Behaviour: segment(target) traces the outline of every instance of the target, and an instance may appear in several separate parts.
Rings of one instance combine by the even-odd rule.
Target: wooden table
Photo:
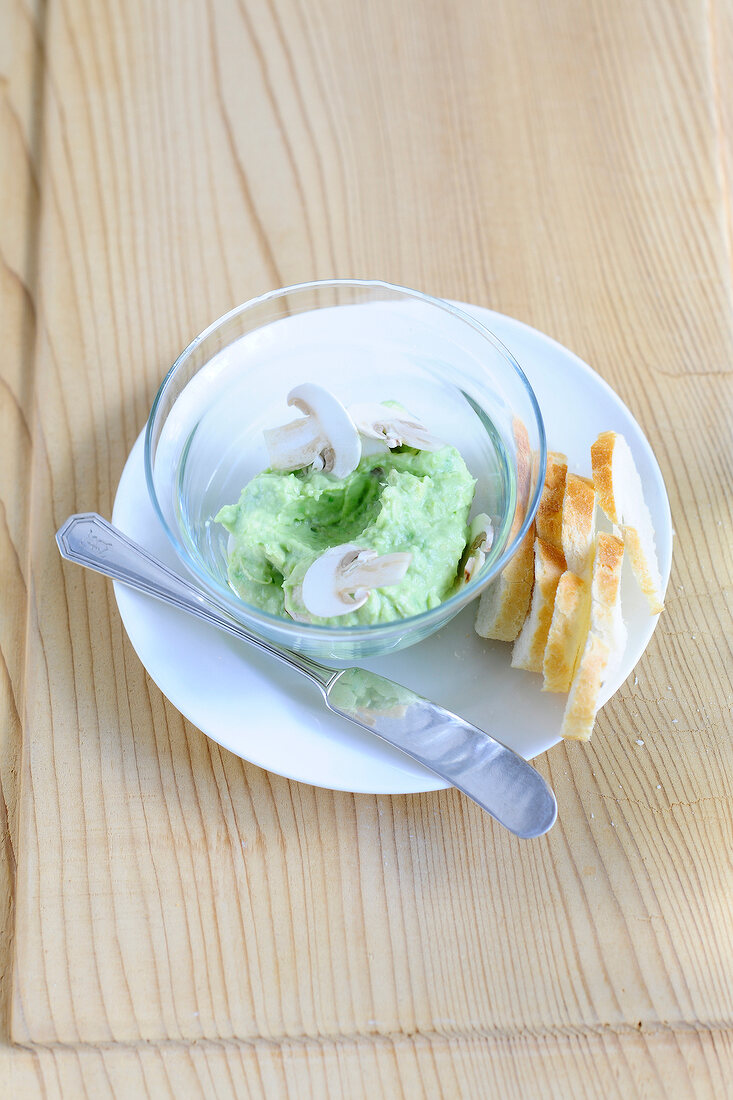
[[[1,215],[2,669],[1,1095],[16,1097],[578,1097],[724,1097],[733,1089],[733,977],[730,690],[731,480],[733,13],[730,4],[671,0],[541,3],[537,0],[6,0],[2,7]],[[644,660],[602,715],[592,745],[556,746],[539,764],[559,795],[560,821],[546,839],[518,842],[454,792],[395,798],[334,793],[292,783],[234,758],[186,723],[149,680],[126,639],[108,582],[60,563],[52,532],[73,510],[109,512],[122,466],[164,371],[191,336],[231,306],[272,287],[328,276],[371,276],[490,306],[533,324],[578,352],[621,394],[648,433],[670,491],[677,542],[666,611]]]

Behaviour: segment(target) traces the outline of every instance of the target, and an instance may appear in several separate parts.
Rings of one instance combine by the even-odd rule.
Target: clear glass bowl
[[[379,281],[337,281],[306,283],[268,293],[230,311],[193,340],[175,362],[158,391],[147,424],[145,447],[146,477],[153,504],[180,559],[204,589],[244,625],[269,640],[314,657],[346,660],[383,654],[416,643],[436,631],[490,584],[518,547],[536,512],[546,461],[544,426],[534,393],[516,360],[489,330],[450,303]],[[440,437],[458,448],[477,483],[472,515],[486,511],[494,521],[494,541],[483,568],[470,584],[438,607],[412,617],[383,624],[345,627],[310,625],[274,616],[241,600],[227,581],[227,531],[212,520],[222,505],[236,502],[244,486],[268,464],[262,432],[291,418],[285,397],[292,387],[307,380],[330,388],[343,403],[398,400]],[[524,422],[532,449],[539,455],[539,475],[520,526],[513,523],[517,511],[515,417]]]

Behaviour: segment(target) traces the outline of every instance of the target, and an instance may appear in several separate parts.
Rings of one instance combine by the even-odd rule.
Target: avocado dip
[[[469,514],[476,484],[457,449],[447,445],[431,451],[406,447],[362,456],[351,473],[340,479],[311,466],[291,472],[270,468],[258,474],[245,486],[237,503],[223,507],[214,518],[230,532],[228,575],[232,588],[246,602],[274,615],[326,625],[349,626],[388,622],[418,614],[439,605],[457,591],[459,566],[467,543]],[[384,556],[407,551],[412,557],[401,581],[388,587],[372,589],[362,607],[334,618],[318,618],[304,610],[300,586],[309,567],[328,549],[339,544],[352,544]]]

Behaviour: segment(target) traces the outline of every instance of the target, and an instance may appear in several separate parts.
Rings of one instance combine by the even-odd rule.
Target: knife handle
[[[313,681],[323,694],[336,671],[322,665],[308,657],[280,647],[257,636],[238,623],[228,610],[202,589],[190,583],[95,512],[71,515],[55,535],[61,557],[100,573],[188,613],[273,656]]]

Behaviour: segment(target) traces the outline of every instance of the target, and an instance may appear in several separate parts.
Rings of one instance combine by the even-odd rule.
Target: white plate
[[[247,760],[286,777],[319,786],[356,792],[397,794],[436,790],[446,787],[434,775],[368,733],[328,713],[317,689],[267,656],[184,614],[116,583],[115,592],[122,620],[137,654],[156,684],[185,717],[225,748]],[[479,639],[472,628],[476,605],[467,608],[439,633],[409,649],[362,664],[455,711],[530,759],[557,743],[565,696],[541,693],[539,676],[510,669],[511,646]],[[462,306],[495,333],[514,354],[534,387],[545,422],[549,448],[567,453],[570,470],[590,475],[590,446],[600,431],[611,429],[624,433],[638,464],[656,531],[661,572],[666,584],[671,564],[672,534],[668,500],[661,473],[644,434],[621,400],[587,365],[555,341],[517,321],[477,306]],[[154,513],[145,485],[142,434],[133,448],[120,480],[112,522],[172,567],[184,572]],[[615,678],[603,689],[606,702],[630,674],[649,642],[656,623],[631,578],[624,575],[622,599],[629,641]]]

